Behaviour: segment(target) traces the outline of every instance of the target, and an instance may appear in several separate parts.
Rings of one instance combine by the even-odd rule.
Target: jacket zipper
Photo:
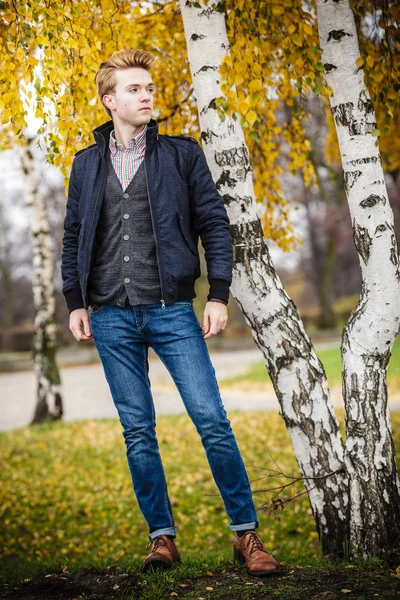
[[[154,225],[153,214],[152,209],[150,192],[149,188],[147,175],[146,162],[145,157],[143,160],[144,164],[144,168],[147,188],[149,201],[150,212],[153,230],[155,243],[157,262],[158,269],[160,281],[160,285],[162,298],[160,299],[162,309],[165,309],[165,300],[163,299],[164,295],[163,291],[161,274],[160,267],[159,257],[158,253],[157,238],[156,231]]]

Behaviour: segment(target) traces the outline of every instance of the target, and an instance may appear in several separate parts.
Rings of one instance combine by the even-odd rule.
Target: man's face
[[[103,99],[106,105],[111,111],[114,120],[138,127],[147,123],[150,121],[153,108],[153,101],[154,85],[150,73],[142,68],[133,67],[128,69],[120,70],[116,70],[115,77],[116,81],[115,92],[109,95],[104,96]]]

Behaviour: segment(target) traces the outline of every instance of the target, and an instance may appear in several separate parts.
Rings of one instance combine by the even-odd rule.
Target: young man
[[[143,568],[169,567],[180,559],[174,541],[176,530],[155,432],[155,416],[148,374],[148,348],[152,347],[169,370],[188,412],[200,435],[216,483],[231,521],[229,527],[234,533],[234,554],[237,559],[245,562],[250,575],[260,576],[279,572],[278,563],[265,549],[256,531],[258,523],[247,474],[221,400],[213,366],[204,340],[224,329],[227,322],[227,305],[232,273],[232,243],[229,231],[229,221],[222,197],[218,194],[201,148],[191,137],[159,135],[156,121],[151,118],[155,88],[149,72],[154,56],[145,51],[131,49],[117,52],[101,64],[96,77],[97,92],[110,120],[93,130],[95,143],[75,155],[70,178],[62,258],[63,291],[70,313],[70,330],[78,341],[94,339],[120,420],[126,444],[127,459],[138,504],[148,524],[152,546]],[[210,290],[201,327],[193,310],[194,284],[199,275],[198,235],[205,250]]]

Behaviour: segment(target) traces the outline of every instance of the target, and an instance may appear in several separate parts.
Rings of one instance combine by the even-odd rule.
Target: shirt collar
[[[138,152],[145,150],[146,140],[147,123],[142,131],[136,136],[131,138],[128,143],[127,149],[134,149]],[[122,143],[117,141],[114,136],[114,130],[112,130],[110,134],[109,143],[110,149],[112,154],[115,155],[119,151],[124,151],[125,148]]]

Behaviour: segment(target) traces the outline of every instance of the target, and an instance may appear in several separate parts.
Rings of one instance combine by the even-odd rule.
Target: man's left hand
[[[205,339],[209,338],[225,328],[228,318],[227,309],[227,305],[219,302],[207,301],[205,309],[203,319],[203,338]]]

